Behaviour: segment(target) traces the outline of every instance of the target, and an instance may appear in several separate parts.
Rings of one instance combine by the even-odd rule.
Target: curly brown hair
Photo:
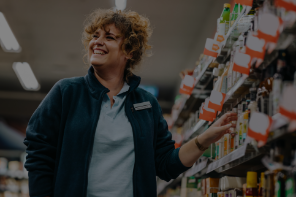
[[[150,22],[148,18],[144,17],[133,11],[122,11],[118,10],[114,11],[109,9],[97,9],[90,14],[87,18],[85,22],[84,31],[82,37],[82,41],[86,50],[88,50],[88,46],[90,41],[92,40],[92,36],[98,28],[106,29],[105,28],[107,25],[114,24],[120,31],[123,38],[123,43],[121,47],[123,51],[126,55],[132,55],[132,58],[128,60],[126,66],[124,75],[127,82],[128,78],[133,75],[132,70],[141,62],[143,54],[145,54],[146,50],[151,49],[151,47],[148,43],[148,40],[152,33],[152,30],[150,26]]]

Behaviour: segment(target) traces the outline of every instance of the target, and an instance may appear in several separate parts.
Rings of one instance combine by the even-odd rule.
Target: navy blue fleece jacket
[[[99,83],[95,76],[93,67],[91,66],[86,76],[63,79],[56,83],[38,107],[32,116],[29,122],[26,133],[26,137],[24,142],[27,147],[27,159],[25,166],[29,173],[29,188],[31,197],[43,197],[47,196],[62,197],[68,196],[75,197],[81,197],[86,196],[88,170],[93,146],[95,132],[100,112],[102,97],[109,90]],[[156,175],[167,181],[175,178],[187,169],[181,162],[178,155],[179,149],[174,149],[174,142],[171,138],[171,133],[168,131],[167,124],[162,115],[161,109],[155,97],[142,89],[138,88],[141,78],[134,75],[129,80],[130,89],[125,101],[125,112],[132,126],[134,138],[135,162],[133,169],[133,179],[134,197],[151,197],[156,196]],[[148,101],[152,104],[152,108],[136,111],[133,104],[145,102]]]

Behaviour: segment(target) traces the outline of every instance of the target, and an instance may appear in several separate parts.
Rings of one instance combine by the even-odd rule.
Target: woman
[[[232,125],[227,123],[236,119],[236,115],[232,113],[225,114],[205,132],[187,143],[179,149],[175,148],[159,105],[155,97],[138,87],[140,83],[140,77],[135,76],[131,71],[140,61],[146,49],[150,48],[147,42],[151,34],[148,19],[134,12],[129,11],[125,12],[106,10],[95,10],[88,19],[83,34],[83,42],[88,52],[90,67],[85,77],[75,77],[58,81],[41,103],[30,119],[27,129],[27,134],[24,142],[27,146],[27,160],[25,166],[29,173],[29,185],[31,197],[53,196],[58,197],[72,196],[105,197],[127,196],[142,197],[149,197],[156,196],[156,175],[167,181],[174,178],[191,167],[209,145],[222,137]]]

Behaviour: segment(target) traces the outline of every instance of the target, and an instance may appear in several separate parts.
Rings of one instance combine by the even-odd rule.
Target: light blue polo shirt
[[[115,101],[111,109],[110,99],[105,93],[102,103],[100,115],[97,126],[94,141],[92,156],[89,168],[88,177],[87,197],[115,197],[126,196],[133,197],[133,170],[135,161],[133,133],[131,125],[125,113],[125,107],[124,102],[130,86],[126,83],[117,95],[113,97]]]

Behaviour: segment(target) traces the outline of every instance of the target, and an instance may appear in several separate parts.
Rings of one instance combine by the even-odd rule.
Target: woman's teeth
[[[94,50],[94,54],[99,54],[104,55],[105,53],[103,51],[99,50]]]

